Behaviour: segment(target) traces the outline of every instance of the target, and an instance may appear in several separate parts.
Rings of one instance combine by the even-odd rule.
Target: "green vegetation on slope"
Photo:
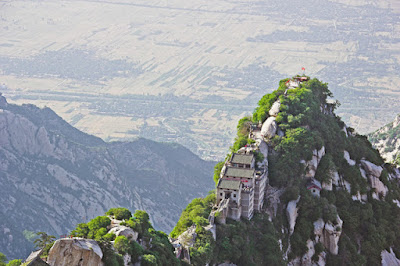
[[[268,143],[274,151],[269,154],[269,185],[286,189],[281,198],[283,205],[301,196],[298,204],[299,214],[293,234],[289,239],[287,232],[282,233],[282,227],[288,227],[284,206],[279,207],[277,217],[273,219],[273,224],[267,224],[268,215],[264,213],[257,214],[251,221],[232,222],[228,219],[227,225],[217,225],[217,243],[210,240],[195,246],[194,251],[215,246],[211,255],[198,257],[203,261],[215,263],[227,261],[239,264],[278,265],[284,262],[277,241],[281,238],[284,250],[286,250],[290,239],[291,247],[289,260],[302,255],[307,251],[306,240],[315,238],[313,222],[320,218],[335,225],[338,214],[343,221],[343,228],[336,228],[342,232],[339,242],[339,255],[328,255],[327,264],[332,265],[363,264],[374,265],[379,263],[381,250],[391,247],[400,258],[400,210],[391,200],[400,198],[399,186],[388,179],[388,170],[383,171],[380,179],[389,189],[384,202],[373,199],[367,181],[362,176],[358,165],[363,158],[377,165],[383,165],[383,160],[365,136],[355,134],[353,129],[347,128],[340,118],[334,114],[334,110],[339,106],[339,102],[327,101],[332,95],[327,84],[314,79],[302,83],[299,87],[287,90],[284,80],[280,81],[278,90],[263,96],[253,114],[252,118],[246,117],[240,120],[237,127],[238,132],[230,152],[234,152],[252,141],[248,139],[249,128],[252,123],[264,122],[268,117],[268,113],[274,102],[280,100],[280,111],[276,118],[279,129],[283,132],[283,136],[275,136]],[[306,171],[304,162],[312,159],[313,151],[325,147],[326,155],[322,158],[314,178],[322,182],[328,182],[336,170],[351,186],[351,191],[339,190],[334,187],[332,191],[322,190],[320,198],[312,197],[310,192],[306,189],[306,180],[302,178]],[[200,210],[205,211],[198,199],[187,206],[171,236],[177,236],[193,223],[196,218],[195,205]],[[353,200],[351,196],[358,193],[368,195],[368,202],[364,204]],[[215,166],[214,180],[217,184],[223,163],[222,161]],[[357,164],[351,167],[343,157],[345,150],[349,152],[350,156]],[[268,244],[260,251],[251,243],[260,243],[260,239],[268,239]],[[315,249],[320,252],[324,251],[323,245],[317,244]],[[208,213],[202,211],[199,217],[206,218]],[[265,230],[260,230],[260,226],[266,226]],[[202,240],[208,239],[199,234]],[[253,230],[259,234],[252,234]],[[316,254],[313,259],[318,259]]]
[[[268,216],[264,214],[256,214],[251,221],[245,220],[238,222],[234,221],[230,221],[225,225],[217,225],[217,235],[218,237],[215,249],[213,255],[212,262],[216,262],[230,261],[238,265],[285,265],[282,259],[283,255],[278,245],[278,235],[272,223],[268,220]]]
[[[179,220],[177,224],[174,228],[170,235],[171,237],[175,238],[185,231],[189,227],[195,224],[199,227],[207,225],[208,221],[208,217],[214,204],[216,199],[215,192],[211,191],[207,197],[203,198],[199,198],[193,199],[183,211]]]
[[[122,255],[127,254],[131,255],[132,262],[138,262],[140,255],[142,258],[142,265],[179,265],[180,261],[176,259],[173,252],[174,250],[168,239],[168,237],[164,232],[155,230],[152,226],[149,220],[149,216],[145,211],[137,210],[132,217],[130,211],[124,208],[112,208],[106,213],[126,220],[120,224],[130,227],[139,234],[139,238],[144,244],[145,248],[140,245],[135,241],[122,236],[117,237],[111,233],[107,233],[107,227],[112,221],[106,216],[100,216],[93,219],[86,224],[84,223],[79,224],[71,233],[72,236],[87,238],[98,241],[104,255],[103,260],[106,265],[123,265]],[[114,241],[114,248],[118,253],[114,252],[110,241]]]

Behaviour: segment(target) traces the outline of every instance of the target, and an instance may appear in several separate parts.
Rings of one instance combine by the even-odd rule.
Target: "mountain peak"
[[[204,221],[207,217],[214,229],[197,232],[196,240],[190,251],[193,264],[230,262],[236,264],[273,264],[310,265],[314,263],[325,264],[378,264],[384,251],[393,248],[395,254],[400,253],[400,234],[397,229],[400,225],[400,207],[397,203],[400,198],[399,171],[387,165],[365,136],[357,135],[353,128],[348,128],[334,112],[340,103],[333,100],[327,84],[313,78],[297,76],[280,81],[278,89],[262,97],[252,116],[239,120],[237,136],[225,161],[216,165],[214,177],[217,187],[213,209],[203,209],[206,199],[190,203],[170,236],[175,237],[186,230],[185,225],[194,223],[198,227],[205,227]],[[380,228],[367,232],[364,228]],[[376,238],[383,240],[376,245]],[[268,239],[268,245],[260,244]],[[383,210],[388,215],[380,215]],[[243,157],[236,161],[236,156]],[[200,215],[197,210],[203,210]]]

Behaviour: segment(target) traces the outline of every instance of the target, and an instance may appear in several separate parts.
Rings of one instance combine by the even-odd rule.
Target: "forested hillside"
[[[293,79],[287,79],[280,81],[278,89],[262,97],[252,116],[239,121],[237,136],[225,161],[216,165],[214,179],[218,185],[218,179],[223,178],[224,168],[228,167],[233,153],[244,151],[257,154],[261,152],[264,144],[268,145],[268,182],[263,209],[252,217],[250,221],[242,218],[238,221],[226,218],[226,222],[220,219],[224,206],[217,205],[214,195],[201,200],[195,200],[184,210],[178,223],[172,232],[170,237],[176,237],[194,223],[196,227],[197,236],[193,247],[189,247],[193,265],[199,265],[228,262],[240,265],[310,265],[314,263],[333,265],[379,265],[383,260],[387,263],[400,263],[400,220],[400,191],[399,187],[400,171],[390,164],[385,164],[378,151],[374,149],[365,136],[359,135],[351,128],[347,127],[335,113],[339,103],[331,99],[332,95],[327,84],[315,79],[304,77],[304,81],[291,86]],[[216,236],[214,241],[211,232],[201,229],[215,218]],[[257,127],[261,128],[262,138],[253,138],[258,134]]]

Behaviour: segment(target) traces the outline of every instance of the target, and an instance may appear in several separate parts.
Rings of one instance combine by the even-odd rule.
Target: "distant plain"
[[[161,0],[77,1],[6,1],[0,1],[0,91],[13,103],[28,103],[50,107],[75,127],[109,141],[131,139],[140,136],[159,141],[174,141],[184,145],[205,159],[222,159],[235,135],[237,119],[252,112],[261,96],[276,88],[280,79],[302,73],[301,68],[306,67],[306,74],[328,82],[335,96],[342,104],[337,112],[347,124],[361,133],[368,133],[391,121],[400,110],[400,2],[396,0],[301,0],[231,1],[225,0],[205,1]]]

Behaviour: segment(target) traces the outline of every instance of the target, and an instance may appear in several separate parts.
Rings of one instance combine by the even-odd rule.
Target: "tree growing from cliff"
[[[38,238],[34,240],[35,247],[39,249],[42,249],[46,247],[46,245],[52,242],[56,239],[56,237],[52,235],[48,235],[47,233],[43,232],[39,232],[35,234],[39,237]]]

